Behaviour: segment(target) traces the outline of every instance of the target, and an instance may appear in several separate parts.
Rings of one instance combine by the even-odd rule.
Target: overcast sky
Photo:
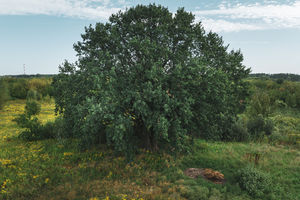
[[[247,67],[251,67],[253,73],[295,73],[300,74],[300,0],[243,0],[222,1],[218,0],[174,0],[152,1],[144,0],[138,1],[130,0],[33,0],[0,0],[0,75],[24,74],[23,67],[25,63],[26,74],[49,74],[58,73],[58,66],[66,59],[73,62],[77,60],[72,45],[81,39],[80,34],[84,33],[84,27],[97,22],[106,22],[110,15],[126,8],[140,4],[156,3],[168,7],[170,11],[175,12],[178,7],[184,7],[188,11],[194,13],[197,21],[201,21],[207,31],[212,30],[223,37],[225,44],[230,44],[229,49],[241,49],[244,56],[244,63]]]

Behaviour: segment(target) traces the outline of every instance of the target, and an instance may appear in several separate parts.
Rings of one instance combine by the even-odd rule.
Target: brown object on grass
[[[189,168],[184,171],[184,173],[185,175],[195,179],[196,178],[198,178],[200,176],[205,179],[211,181],[216,184],[223,184],[225,181],[224,175],[221,172],[212,170],[213,169],[205,168]]]

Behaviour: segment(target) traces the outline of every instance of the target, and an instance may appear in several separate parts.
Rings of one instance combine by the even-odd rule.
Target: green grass
[[[298,147],[294,145],[258,143],[234,143],[212,142],[197,140],[190,154],[173,156],[162,153],[153,153],[141,150],[132,163],[127,163],[124,156],[115,154],[109,149],[103,146],[82,152],[77,150],[77,140],[48,140],[32,142],[26,142],[16,138],[21,130],[11,120],[24,111],[25,101],[11,101],[0,113],[0,199],[19,199],[23,200],[38,199],[138,199],[224,199],[233,200],[255,199],[239,188],[235,177],[238,170],[249,165],[255,165],[252,155],[257,154],[261,155],[256,168],[271,175],[277,189],[272,193],[261,198],[264,199],[300,199],[300,152]],[[224,185],[215,184],[202,179],[191,179],[183,174],[184,169],[192,167],[199,168],[210,168],[220,171],[225,175],[226,181]],[[42,103],[42,109],[39,119],[44,123],[55,119],[53,103]],[[287,117],[293,117],[293,122],[299,120],[298,116],[282,115],[285,123]],[[299,130],[297,126],[292,130]]]

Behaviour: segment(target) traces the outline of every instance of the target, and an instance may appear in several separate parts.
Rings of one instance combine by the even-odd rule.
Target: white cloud
[[[198,10],[194,12],[196,16],[197,20],[201,20],[206,27],[212,27],[214,31],[224,31],[222,32],[230,31],[249,30],[270,29],[293,28],[300,28],[300,1],[294,1],[293,3],[287,4],[275,4],[273,1],[268,4],[257,4],[244,5],[240,4],[233,6],[228,5],[226,6],[223,2],[217,9],[211,10]]]
[[[300,0],[292,1],[291,3],[279,4],[271,0],[265,0],[261,3],[249,4],[240,4],[227,3],[230,1],[221,1],[220,5],[216,9],[208,10],[200,10],[197,8],[193,12],[196,16],[197,20],[202,22],[206,29],[218,32],[227,32],[247,30],[279,29],[284,28],[300,28]],[[107,20],[111,14],[116,13],[120,10],[124,10],[126,6],[129,6],[128,1],[124,0],[115,0],[113,4],[113,0],[0,0],[0,15],[27,15],[34,14],[62,16],[99,20]]]
[[[260,30],[265,29],[262,27],[257,25],[244,23],[234,22],[218,19],[201,19],[201,21],[206,30],[210,31],[211,30],[215,32],[235,32],[245,30]]]
[[[123,8],[113,7],[110,0],[0,0],[0,15],[28,15],[30,14],[55,15],[73,17],[92,19],[108,19],[110,15],[117,12]]]

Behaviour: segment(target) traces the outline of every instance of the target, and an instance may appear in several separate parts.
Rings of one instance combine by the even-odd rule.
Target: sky
[[[121,10],[140,4],[146,5],[153,3],[168,7],[173,14],[179,7],[183,7],[194,14],[196,22],[201,22],[206,31],[216,32],[223,37],[224,44],[229,44],[229,50],[236,50],[240,49],[244,56],[244,65],[251,69],[252,73],[291,73],[300,74],[300,0],[233,0],[229,1],[219,0],[166,0],[156,1],[142,0],[138,1],[134,0],[0,0],[0,75],[15,75],[24,73],[24,65],[26,74],[53,74],[58,73],[58,67],[65,59],[73,63],[77,60],[76,53],[73,49],[73,44],[81,40],[81,36],[84,32],[84,27],[100,22],[104,23],[108,21],[109,16]]]

